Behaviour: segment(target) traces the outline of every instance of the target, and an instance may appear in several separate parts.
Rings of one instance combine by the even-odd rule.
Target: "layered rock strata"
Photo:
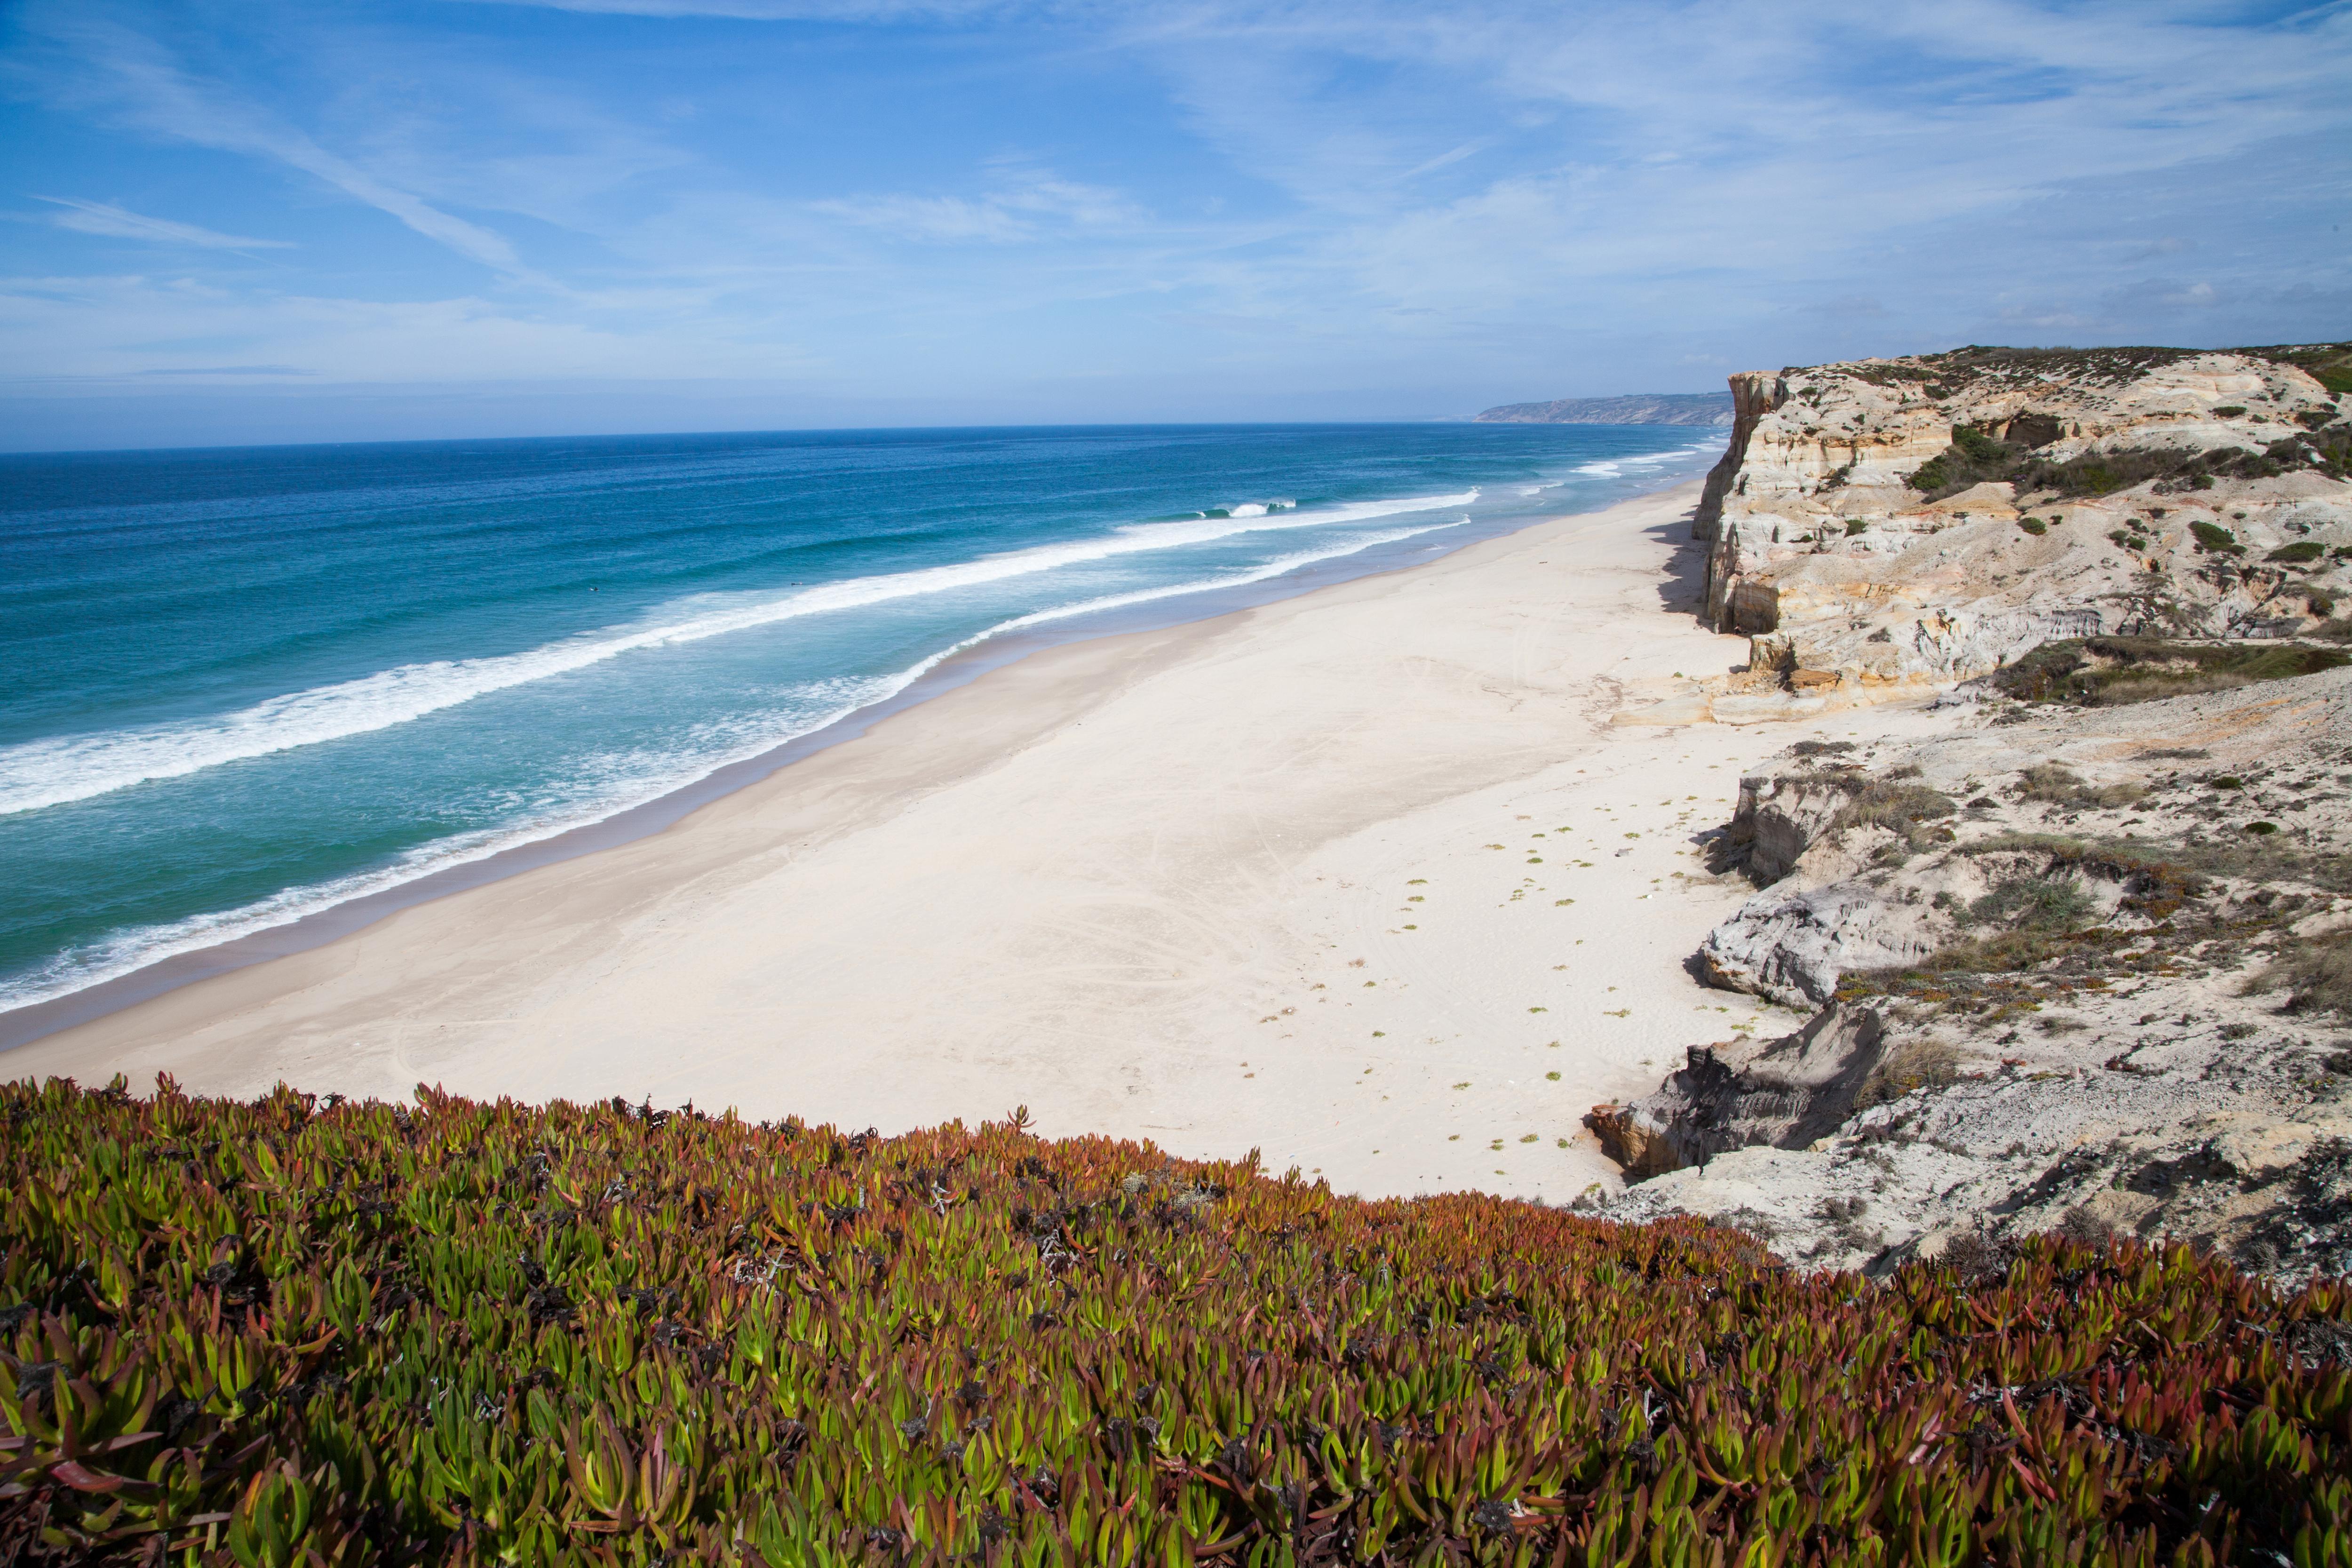
[[[1707,696],[1780,695],[1848,703],[1983,675],[2051,638],[2139,632],[2237,637],[2291,636],[2325,621],[2352,591],[2352,399],[2334,389],[2342,344],[2234,353],[1982,350],[1733,375],[1733,435],[1695,514],[1694,534],[1708,542],[1705,613],[1716,627],[1753,637],[1748,667]]]

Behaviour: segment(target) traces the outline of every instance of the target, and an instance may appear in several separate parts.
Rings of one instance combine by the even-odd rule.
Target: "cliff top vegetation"
[[[251,1103],[127,1091],[0,1088],[0,1557],[16,1563],[709,1563],[1106,1564],[2137,1562],[2352,1561],[2352,1292],[2329,1282],[2288,1296],[2188,1251],[2035,1241],[2015,1250],[1963,1247],[1874,1285],[1847,1274],[1794,1275],[1744,1235],[1683,1221],[1631,1227],[1479,1195],[1366,1203],[1245,1163],[1179,1163],[1135,1143],[1029,1137],[1021,1120],[890,1137],[627,1106],[481,1104],[420,1089],[415,1105],[323,1101],[285,1089]]]

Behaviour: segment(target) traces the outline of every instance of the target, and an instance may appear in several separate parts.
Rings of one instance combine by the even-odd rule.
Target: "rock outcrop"
[[[2335,389],[2343,344],[2234,353],[1983,350],[1734,375],[1732,437],[1695,514],[1695,536],[1709,542],[1706,615],[1717,628],[1755,637],[1745,686],[1855,700],[1983,675],[2051,638],[2139,632],[2236,637],[2289,635],[2324,621],[2352,588],[2352,399]]]
[[[1654,1093],[1588,1119],[1632,1184],[1584,1201],[1617,1218],[1693,1213],[1749,1229],[1794,1262],[1874,1269],[1958,1245],[1981,1249],[2035,1229],[2186,1237],[2284,1279],[2352,1269],[2352,666],[2105,708],[1990,697],[1947,710],[1945,732],[1898,743],[1801,742],[1742,781],[1736,813],[1710,845],[1718,869],[1743,868],[1761,888],[1696,955],[1706,981],[1819,1012],[1804,1028],[1776,1041],[1697,1047]]]
[[[1830,1008],[1796,1033],[1762,1044],[1730,1042],[1688,1048],[1687,1062],[1654,1094],[1626,1106],[1596,1106],[1587,1120],[1607,1152],[1633,1175],[1652,1175],[1706,1163],[1717,1154],[1757,1144],[1801,1149],[1845,1121],[1864,1083],[1880,1060],[1885,1031],[1876,1014],[1866,1008]]]

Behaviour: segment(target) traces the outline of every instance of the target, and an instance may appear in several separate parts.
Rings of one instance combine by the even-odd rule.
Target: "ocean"
[[[1471,424],[939,430],[542,439],[0,457],[0,1010],[24,1006],[614,816],[899,695],[956,656],[1020,637],[1167,623],[1419,561],[1560,511],[1588,510],[1702,473],[1722,447],[1711,430]]]

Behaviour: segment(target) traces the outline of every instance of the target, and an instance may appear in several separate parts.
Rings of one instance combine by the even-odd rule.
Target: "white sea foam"
[[[406,665],[344,682],[278,696],[227,715],[26,742],[0,751],[0,815],[40,809],[250,758],[382,730],[488,694],[576,670],[635,650],[684,644],[782,621],[990,583],[1119,555],[1178,547],[1261,530],[1339,526],[1392,514],[1467,504],[1478,491],[1453,495],[1352,503],[1307,512],[1253,510],[1255,515],[1124,526],[1107,534],[940,566],[843,581],[781,596],[762,595],[684,613],[674,604],[636,626],[606,628],[510,655]]]
[[[417,847],[384,867],[318,884],[287,889],[246,906],[112,933],[99,942],[58,955],[39,969],[0,985],[0,1011],[26,1006],[89,987],[170,957],[293,922],[313,913],[589,825],[689,784],[735,763],[746,761],[898,695],[948,659],[995,637],[1039,625],[1172,597],[1248,585],[1307,565],[1467,523],[1467,516],[1447,522],[1352,535],[1337,548],[1293,552],[1244,572],[1092,599],[1005,620],[887,676],[836,679],[797,687],[788,695],[815,703],[794,720],[773,725],[732,726],[728,733],[704,732],[709,746],[686,755],[612,757],[568,796],[545,806],[528,822],[454,836]]]

